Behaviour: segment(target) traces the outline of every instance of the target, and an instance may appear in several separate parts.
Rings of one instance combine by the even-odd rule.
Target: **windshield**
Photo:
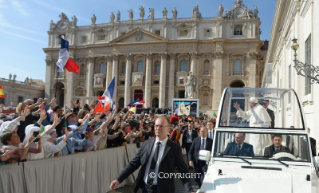
[[[221,114],[219,121],[219,127],[249,127],[260,128],[258,127],[267,128],[294,129],[305,129],[304,125],[299,102],[294,91],[290,89],[278,89],[256,88],[228,88],[225,92],[222,105]],[[293,117],[299,117],[294,119]]]
[[[244,132],[240,133],[224,132],[218,131],[216,141],[214,153],[214,157],[243,157],[246,159],[278,159],[282,161],[295,161],[310,162],[310,155],[308,143],[308,139],[307,135],[295,134],[280,134],[276,133],[272,134],[268,133],[252,133]]]

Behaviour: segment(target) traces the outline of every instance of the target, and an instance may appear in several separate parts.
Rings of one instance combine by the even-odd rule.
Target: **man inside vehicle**
[[[262,105],[258,104],[258,99],[255,97],[251,97],[249,100],[249,105],[251,109],[245,112],[241,109],[239,104],[237,102],[233,105],[237,110],[237,111],[236,115],[245,119],[249,121],[249,126],[252,127],[269,128],[271,125],[271,119],[268,113],[264,107]],[[254,154],[257,156],[262,156],[264,151],[264,147],[265,147],[272,144],[271,138],[269,134],[250,134],[248,141],[249,143],[253,145],[254,149]]]
[[[230,155],[241,156],[254,157],[254,155],[253,146],[249,144],[244,142],[245,140],[245,133],[236,133],[235,136],[235,141],[228,144],[223,154],[224,155]]]
[[[273,144],[265,148],[264,155],[266,157],[271,157],[275,154],[280,152],[284,152],[291,153],[288,147],[283,146],[282,143],[282,135],[276,134],[271,136],[273,137],[272,138]]]

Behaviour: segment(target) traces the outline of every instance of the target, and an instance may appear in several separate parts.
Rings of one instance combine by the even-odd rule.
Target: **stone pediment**
[[[145,30],[140,28],[137,28],[117,38],[110,42],[111,43],[124,43],[141,42],[164,42],[168,41],[168,39]]]

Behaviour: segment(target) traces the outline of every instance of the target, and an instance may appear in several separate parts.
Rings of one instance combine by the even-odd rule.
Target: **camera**
[[[36,137],[39,135],[39,131],[33,131],[33,136]],[[34,142],[38,142],[39,139],[38,138],[34,140]]]

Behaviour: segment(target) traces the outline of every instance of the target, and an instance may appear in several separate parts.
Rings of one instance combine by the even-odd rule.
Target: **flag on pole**
[[[217,120],[217,116],[215,112],[213,114],[215,122]]]
[[[61,48],[59,54],[59,58],[56,64],[57,64],[58,73],[59,72],[63,72],[63,70],[64,68],[68,70],[69,72],[73,72],[77,74],[78,74],[80,70],[80,66],[77,65],[73,60],[69,58],[69,53],[68,49],[69,45],[69,42],[64,39],[64,36],[61,36]]]
[[[94,114],[99,113],[104,113],[104,109],[101,104],[99,101],[93,111]]]
[[[129,104],[127,105],[130,106],[135,105],[136,102],[139,102],[138,98],[137,100],[135,100]]]
[[[115,75],[112,80],[108,86],[103,94],[104,98],[105,96],[104,103],[104,109],[108,111],[109,111],[112,106],[113,102],[113,95],[115,87]]]
[[[5,96],[3,90],[3,86],[0,85],[0,98],[5,98]]]

